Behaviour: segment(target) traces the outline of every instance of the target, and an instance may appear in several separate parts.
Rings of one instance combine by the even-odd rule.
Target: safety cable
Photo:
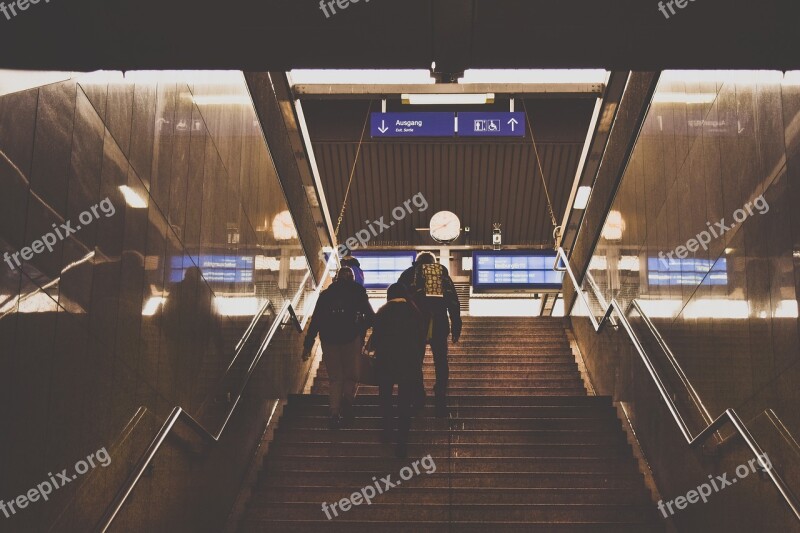
[[[554,231],[559,227],[553,209],[551,199],[545,178],[537,146],[533,132],[530,117],[528,113],[527,107],[524,99],[522,99],[523,108],[525,113],[527,123],[539,171],[547,201],[548,209]]]
[[[355,172],[363,142],[366,129],[370,117],[371,107],[374,101],[370,99],[367,111],[355,157],[350,174],[348,183],[343,200],[342,206],[334,233],[334,238],[338,237],[339,232],[347,206],[348,199]]]

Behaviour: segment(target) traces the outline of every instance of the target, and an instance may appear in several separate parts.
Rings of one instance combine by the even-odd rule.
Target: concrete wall
[[[800,87],[792,74],[768,73],[711,74],[664,72],[588,269],[607,299],[615,298],[625,306],[635,297],[654,320],[712,419],[728,408],[736,408],[797,492],[800,486],[798,457],[763,413],[772,408],[793,435],[800,435],[797,379],[800,372],[797,301],[799,270],[800,217],[797,210],[800,192]],[[688,447],[625,333],[609,330],[596,335],[587,317],[587,310],[576,305],[571,316],[573,328],[597,392],[625,403],[663,497],[672,500],[708,480],[708,476],[729,473],[751,457],[736,438],[713,457]],[[789,531],[799,527],[772,484],[753,475],[714,495],[707,504],[698,503],[676,513],[675,522],[680,531]],[[658,365],[695,435],[705,425],[675,373],[645,334]],[[671,262],[666,255],[683,245],[695,250],[677,249]],[[712,227],[718,236],[697,236]],[[689,240],[708,240],[707,249]],[[729,229],[719,236],[721,218]],[[592,312],[599,313],[597,302],[591,301]]]
[[[241,73],[177,74],[114,73],[60,82],[0,97],[0,254],[10,254],[0,267],[0,498],[8,502],[65,468],[71,473],[76,462],[105,446],[112,458],[109,468],[96,468],[55,492],[50,501],[33,502],[7,518],[0,513],[0,531],[46,531],[66,507],[61,530],[89,530],[172,408],[181,405],[215,432],[226,410],[225,393],[235,391],[244,369],[239,365],[221,382],[238,341],[258,306],[269,299],[277,309],[303,286],[310,291],[307,263]],[[215,531],[221,528],[241,482],[252,449],[263,431],[268,400],[286,395],[303,374],[296,334],[286,330],[266,356],[223,442],[206,451],[189,431],[169,440],[121,516],[118,531]],[[34,254],[24,250],[67,220],[78,232]],[[274,312],[261,319],[256,335],[263,335],[274,318]],[[106,198],[113,209],[90,211]],[[200,267],[199,277],[187,275],[188,267]],[[25,259],[16,264],[13,254],[22,251]]]

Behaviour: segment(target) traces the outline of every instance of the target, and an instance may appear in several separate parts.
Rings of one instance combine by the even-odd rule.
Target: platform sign
[[[371,116],[371,134],[373,138],[378,137],[453,137],[455,133],[455,114],[446,112],[420,112],[398,113],[385,113],[373,112]]]
[[[507,251],[473,251],[473,288],[477,291],[508,290],[561,289],[563,280],[563,273],[552,270],[556,257],[553,251],[530,250],[511,250]]]
[[[459,112],[458,117],[458,137],[481,137],[485,136],[494,137],[524,137],[526,129],[525,112]]]

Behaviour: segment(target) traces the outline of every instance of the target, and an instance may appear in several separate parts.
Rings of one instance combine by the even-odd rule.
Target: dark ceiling
[[[504,245],[552,246],[552,228],[547,203],[530,136],[520,139],[473,140],[469,139],[433,139],[371,140],[368,129],[356,168],[345,215],[338,237],[341,242],[381,216],[390,222],[392,209],[421,192],[430,206],[424,213],[417,211],[370,241],[370,246],[428,245],[433,243],[427,231],[421,232],[414,228],[428,228],[430,217],[439,210],[452,210],[471,231],[466,239],[463,235],[455,244],[491,244],[492,223],[502,223]],[[527,99],[526,104],[557,221],[561,222],[586,136],[595,100],[583,99]],[[329,209],[335,224],[340,211],[369,105],[369,101],[309,100],[302,103]],[[507,100],[482,109],[508,110]],[[375,101],[371,109],[380,111],[380,101]],[[523,110],[522,101],[517,99],[516,110]],[[437,109],[426,106],[425,111]]]
[[[795,26],[800,17],[800,3],[795,0],[697,0],[667,19],[660,13],[657,0],[361,0],[327,18],[315,0],[60,0],[33,4],[9,20],[0,19],[1,67],[71,70],[166,68],[232,69],[258,71],[304,68],[428,68],[433,60],[448,73],[470,68],[593,68],[647,70],[674,68],[798,68],[800,35]]]

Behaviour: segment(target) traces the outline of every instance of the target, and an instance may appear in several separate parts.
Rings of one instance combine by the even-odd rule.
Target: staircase
[[[377,387],[360,387],[355,404],[356,421],[347,429],[327,430],[327,377],[322,364],[310,395],[292,396],[281,419],[242,524],[243,532],[338,531],[455,531],[639,532],[664,530],[609,397],[588,397],[566,338],[563,318],[489,318],[465,317],[461,342],[450,347],[450,419],[436,419],[430,406],[413,421],[407,459],[395,459],[392,444],[381,444]],[[363,502],[337,515],[323,512],[322,503],[331,505],[368,486],[387,487],[378,480],[388,475],[397,486],[373,497],[370,506]],[[427,391],[432,394],[434,372],[431,352],[425,358],[424,376]],[[418,473],[406,470],[407,480],[401,480],[401,469],[430,454],[430,461],[417,464]]]

